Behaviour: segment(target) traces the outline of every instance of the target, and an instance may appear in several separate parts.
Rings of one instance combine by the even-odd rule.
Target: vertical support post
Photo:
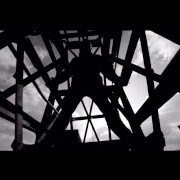
[[[108,125],[108,130],[109,138],[110,142],[112,140],[111,131]],[[103,76],[104,82],[104,86],[107,86],[106,80],[105,76]]]
[[[112,140],[111,131],[108,125],[108,130],[109,138],[110,142]]]
[[[154,89],[154,82],[152,76],[153,72],[154,73],[152,68],[151,67],[150,57],[149,54],[147,42],[145,31],[142,31],[140,37],[141,41],[141,45],[143,54],[145,68],[147,72],[147,76],[146,76],[148,88],[149,98],[150,100],[153,93]],[[163,134],[161,130],[159,117],[158,110],[157,108],[157,110],[153,110],[152,115],[152,122],[154,133],[153,132],[154,138],[153,136],[149,136],[149,137],[153,137],[148,139],[150,139],[149,145],[153,146],[154,147],[149,147],[151,148],[158,149],[162,151],[164,148],[165,144],[165,140],[163,136]],[[153,139],[154,143],[153,145],[151,144]]]
[[[153,72],[153,69],[151,69],[151,66],[149,54],[147,42],[146,38],[145,31],[143,31],[140,36],[142,49],[144,60],[144,62],[145,68],[147,72],[147,76],[146,76],[148,88],[149,98],[151,98],[151,96],[154,90],[154,84],[152,76]],[[161,132],[160,123],[159,119],[158,110],[154,111],[152,115],[153,127],[154,131],[159,132]]]
[[[16,87],[15,104],[16,108],[15,119],[15,151],[20,151],[23,147],[23,117],[21,111],[22,113],[23,105],[23,67],[24,51],[22,45],[23,44],[18,44],[17,49],[17,56],[18,56],[16,68]]]
[[[101,52],[102,56],[106,57],[107,56],[109,55],[110,42],[110,38],[108,37],[104,37],[103,39],[103,43],[101,48]],[[111,132],[109,126],[108,127],[109,140],[111,140]],[[104,86],[106,86],[106,79],[104,76]]]
[[[71,115],[70,122],[70,127],[72,131],[73,129],[73,124],[72,117]],[[70,79],[68,79],[67,82],[68,90],[70,90],[71,84],[70,83]]]

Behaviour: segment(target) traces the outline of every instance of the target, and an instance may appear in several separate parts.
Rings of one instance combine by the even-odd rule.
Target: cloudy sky
[[[180,124],[180,109],[179,111],[180,103],[180,95],[178,93],[159,109],[159,113],[162,130],[164,134],[166,142],[165,150],[171,150],[180,149],[180,131],[178,127]],[[161,74],[179,49],[180,46],[151,31],[146,31],[146,33],[152,66],[154,73]],[[128,86],[123,88],[133,108],[134,112],[137,112],[148,96],[146,78],[138,73],[133,72],[130,79]],[[0,90],[3,91],[14,84],[15,84],[15,80],[12,76],[14,76],[16,60],[8,47],[0,50]],[[36,119],[40,122],[45,108],[45,103],[34,87],[32,83],[24,87],[23,97],[24,111]],[[0,150],[12,150],[10,146],[14,138],[14,124],[0,117]],[[51,60],[44,44],[40,36],[29,36],[30,39],[44,66],[50,64]],[[108,129],[105,120],[103,119],[93,119],[92,121],[98,134],[100,140],[108,140]],[[130,36],[131,36],[131,31],[123,31],[119,56],[123,60],[125,57],[127,48]],[[138,42],[132,63],[144,68],[143,59],[140,42]],[[29,131],[24,129],[23,133],[24,135],[24,143],[33,144],[35,140],[35,134]],[[151,117],[149,117],[141,126],[146,136],[152,132],[152,126]],[[83,137],[87,121],[77,121],[73,123],[75,129],[78,129],[82,139]],[[48,98],[49,94],[49,91],[42,78],[35,80],[45,96]],[[74,117],[85,116],[86,114],[81,103],[80,103],[73,114]],[[26,54],[25,55],[25,65],[33,75],[36,70],[31,63]],[[86,141],[97,141],[92,130],[91,126],[89,126]],[[86,96],[83,100],[89,112],[91,103],[91,99],[87,97]],[[95,104],[93,106],[92,115],[102,114]],[[120,76],[122,68],[122,65],[117,65],[116,73]],[[124,116],[120,113],[121,118],[126,126],[129,127],[128,123]],[[60,84],[58,89],[67,89],[67,83]],[[48,73],[50,77],[55,77],[55,70],[53,69]],[[15,96],[13,95],[7,99],[14,104],[15,100]],[[56,58],[60,57],[55,47],[52,45]],[[69,51],[68,55],[70,60],[74,57]],[[113,140],[118,138],[112,133]],[[24,71],[24,78],[28,76]],[[155,82],[155,87],[159,84]],[[73,51],[77,54],[78,54],[78,51]],[[109,80],[108,82],[109,86],[111,83]],[[15,43],[13,46],[17,48]],[[96,53],[100,54],[100,50]],[[55,102],[55,107],[58,105]],[[91,37],[95,39],[97,37]],[[72,41],[77,39],[71,39]]]

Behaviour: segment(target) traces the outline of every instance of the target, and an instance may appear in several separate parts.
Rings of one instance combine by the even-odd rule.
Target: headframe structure
[[[147,86],[149,97],[135,114],[123,89],[119,90],[119,96],[121,99],[123,106],[118,103],[116,105],[117,109],[121,112],[128,121],[135,136],[140,139],[144,137],[144,135],[140,126],[150,115],[152,118],[153,130],[151,142],[152,149],[162,149],[165,147],[163,134],[161,130],[158,109],[179,91],[179,84],[171,80],[180,76],[179,66],[180,68],[180,54],[179,50],[161,75],[156,74],[152,69],[151,64],[145,31],[146,30],[133,30],[130,38],[125,60],[123,60],[118,57],[121,41],[122,31],[79,30],[75,33],[69,33],[65,29],[63,35],[58,31],[3,31],[0,35],[0,49],[8,46],[11,51],[17,60],[16,67],[16,72],[14,76],[16,80],[16,84],[1,92],[0,93],[0,116],[9,121],[15,123],[15,139],[13,143],[13,149],[20,152],[23,148],[23,136],[22,131],[24,127],[36,134],[36,143],[41,143],[44,134],[51,130],[51,125],[56,119],[62,107],[62,96],[66,96],[67,90],[58,90],[58,85],[54,85],[54,89],[48,86],[51,82],[51,78],[48,74],[49,71],[54,68],[56,69],[56,79],[61,75],[61,71],[66,68],[69,62],[68,55],[69,50],[74,56],[78,56],[71,49],[79,49],[81,40],[86,39],[91,43],[92,47],[96,48],[94,55],[100,48],[102,56],[109,58],[114,64],[114,69],[116,68],[116,64],[120,64],[122,66],[121,79],[123,83],[123,86],[127,86],[131,75],[133,71],[138,73],[146,77]],[[41,122],[38,121],[23,111],[23,87],[28,86],[26,85],[32,83],[47,104]],[[37,34],[41,36],[49,54],[52,62],[48,65],[44,67],[28,36],[37,36]],[[73,121],[88,120],[87,123],[83,143],[85,142],[87,133],[88,126],[91,125],[98,142],[100,141],[92,122],[91,119],[104,118],[104,114],[96,115],[91,115],[93,102],[91,104],[90,112],[88,112],[82,99],[81,103],[87,115],[82,117],[71,118],[70,123],[71,130],[73,130]],[[132,59],[139,39],[140,39],[144,63],[144,69],[132,63]],[[178,33],[166,31],[153,31],[178,44],[180,44],[180,37]],[[38,77],[42,77],[50,91],[49,99],[46,99],[35,81]],[[35,73],[31,74],[23,62],[24,58],[24,54],[25,52],[37,70]],[[106,85],[106,79],[104,76],[104,91],[110,94],[115,91],[115,85]],[[52,48],[53,43],[60,55],[59,59],[56,58]],[[15,92],[15,105],[6,99],[14,94]],[[112,41],[113,39],[111,55],[109,52],[111,39]],[[55,109],[54,107],[55,99],[58,103],[58,107]],[[78,41],[70,41],[69,38],[78,38]],[[90,40],[90,36],[97,36],[95,40]],[[23,79],[23,71],[29,76]],[[13,43],[17,43],[17,51],[12,44]],[[154,81],[158,82],[159,84],[155,89]],[[68,88],[69,89],[71,85],[69,80],[67,80]],[[109,129],[109,140],[111,140],[111,132]]]

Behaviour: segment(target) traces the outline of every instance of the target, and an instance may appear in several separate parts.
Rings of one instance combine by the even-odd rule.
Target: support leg
[[[62,110],[60,113],[60,114],[54,123],[50,131],[45,137],[42,141],[41,143],[43,147],[49,147],[53,145],[63,133],[68,125],[69,122],[72,114],[76,108],[78,104],[83,97],[83,94],[79,91],[75,89],[71,89],[68,94],[64,97],[62,104],[63,102]]]
[[[90,96],[94,101],[104,115],[108,125],[113,132],[120,138],[122,138],[122,140],[127,142],[131,140],[132,138],[132,134],[128,128],[123,124],[119,116],[117,109],[113,108],[113,107],[106,96],[103,92],[103,89],[101,92],[100,88],[96,88],[96,91],[91,91]]]

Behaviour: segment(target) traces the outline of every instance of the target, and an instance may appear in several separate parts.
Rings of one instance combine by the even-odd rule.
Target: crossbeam
[[[180,51],[177,52],[177,53],[171,61],[164,71],[161,76],[161,81],[160,83],[153,92],[151,96],[151,99],[148,98],[145,102],[140,108],[137,112],[135,117],[139,124],[140,124],[146,120],[154,111],[158,109],[171,98],[179,91],[179,83],[177,82],[179,77],[180,77],[180,73],[179,69],[180,65]],[[175,81],[171,80],[173,79],[177,81]]]
[[[29,125],[28,125],[30,128],[37,129],[39,128],[40,123],[29,115],[23,111],[22,111],[18,113],[21,113],[23,115],[23,119],[27,122],[24,123],[29,123]],[[16,110],[15,105],[10,102],[1,95],[0,96],[0,106],[5,109],[9,111],[14,114],[16,113]]]
[[[15,123],[15,114],[10,111],[7,110],[1,106],[0,107],[0,117],[1,117],[9,121],[10,122]],[[28,123],[25,119],[23,122],[23,127],[28,130],[30,130],[30,131],[35,133],[36,131],[37,130],[33,128],[30,124],[31,123]]]
[[[35,80],[32,81],[32,82],[36,89],[44,100],[48,105],[49,106],[53,109],[54,109],[55,112],[59,113],[54,107],[51,103],[51,102],[48,101],[41,90],[40,89]],[[15,49],[12,45],[13,44],[9,45],[9,47],[16,58],[17,60],[18,58],[18,54]],[[24,64],[23,62],[22,67],[25,71],[28,76],[32,76],[31,75],[29,71]],[[16,75],[17,77],[17,72]]]
[[[123,82],[123,85],[126,86],[127,86],[132,72],[132,69],[130,68],[129,67],[132,61],[133,57],[137,44],[139,37],[139,31],[132,31],[132,32],[129,43],[125,59],[125,61],[121,74],[121,78]]]
[[[134,64],[130,63],[127,65],[126,63],[127,68],[129,68],[129,70],[134,71],[144,76],[148,75],[147,74],[147,73],[145,69],[138,66]],[[123,66],[125,65],[125,60],[123,60],[119,58],[115,57],[111,55],[108,55],[108,58],[112,59],[113,61],[118,63],[119,64]],[[161,75],[159,75],[155,73],[152,72],[151,75],[154,81],[155,81],[160,83],[161,79]]]

